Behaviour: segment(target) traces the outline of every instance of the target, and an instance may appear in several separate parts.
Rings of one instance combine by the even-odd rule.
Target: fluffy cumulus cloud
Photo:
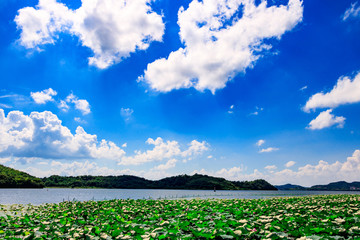
[[[231,80],[237,74],[252,66],[272,46],[265,43],[265,39],[275,38],[280,39],[283,34],[292,29],[302,20],[303,11],[302,0],[289,0],[288,5],[269,6],[266,0],[257,5],[255,0],[207,0],[201,1],[193,0],[187,9],[181,8],[178,13],[178,24],[180,28],[180,37],[184,47],[170,53],[169,57],[159,59],[148,65],[144,73],[140,78],[149,84],[151,88],[157,91],[166,92],[176,89],[193,87],[200,91],[208,89],[214,93],[218,89],[224,88],[227,82]]]
[[[268,166],[264,168],[268,171],[266,172],[262,172],[256,169],[251,173],[247,173],[243,171],[229,171],[235,168],[226,169],[216,172],[203,169],[192,173],[198,173],[221,177],[228,179],[240,181],[259,179],[264,179],[275,185],[285,184],[287,183],[298,184],[304,186],[311,186],[317,184],[327,184],[331,182],[344,180],[350,182],[359,180],[360,162],[360,150],[355,150],[351,157],[348,157],[346,161],[342,162],[338,161],[331,163],[321,160],[315,165],[308,164],[300,167],[295,170],[285,169],[276,172],[276,166]]]
[[[71,93],[71,94],[68,95],[65,101],[60,102],[59,108],[64,109],[62,110],[66,109],[66,110],[70,107],[66,104],[69,103],[70,103],[74,104],[75,108],[80,111],[81,111],[83,115],[86,115],[90,113],[91,112],[90,107],[90,105],[87,100],[83,99],[78,99],[78,97]]]
[[[170,159],[172,160],[168,160],[165,164],[161,164],[155,167],[154,170],[167,170],[171,168],[174,168],[176,166],[177,160],[175,159]]]
[[[149,162],[162,161],[167,159],[180,158],[190,158],[193,156],[201,154],[208,149],[208,145],[205,141],[201,142],[194,140],[190,142],[188,148],[182,151],[179,144],[177,141],[165,141],[159,137],[156,139],[149,138],[146,143],[154,146],[153,149],[144,152],[140,151],[135,151],[135,156],[126,156],[122,157],[118,164],[121,165],[137,165]]]
[[[328,109],[328,110],[322,112],[314,119],[310,122],[307,128],[313,130],[319,130],[325,128],[331,127],[331,126],[335,125],[339,128],[343,128],[346,119],[345,118],[341,116],[339,117],[332,114],[332,109]]]
[[[350,182],[354,181],[358,181],[358,175],[360,168],[360,150],[356,150],[350,158],[349,156],[345,162],[336,161],[335,163],[331,163],[321,160],[315,165],[308,164],[304,166],[298,168],[297,171],[294,171],[287,169],[278,172],[273,176],[268,176],[274,183],[286,183],[291,179],[292,183],[295,183],[307,186],[310,186],[316,184],[326,184],[330,182],[339,181],[345,180]]]
[[[40,112],[33,112],[29,115],[25,115],[19,111],[10,111],[6,117],[3,110],[0,108],[0,157],[4,157],[33,158],[33,157],[47,159],[106,159],[117,160],[126,153],[113,142],[104,140],[98,141],[97,136],[86,133],[82,127],[77,127],[74,135],[69,129],[63,125],[56,115],[48,111]]]
[[[303,109],[306,112],[310,112],[310,110],[314,110],[318,108],[334,108],[340,105],[360,102],[360,73],[359,71],[353,79],[347,76],[340,77],[337,82],[337,83],[330,92],[324,93],[323,92],[317,93],[310,97]]]
[[[126,57],[132,52],[147,49],[152,41],[161,41],[164,31],[165,26],[162,20],[162,16],[152,11],[150,4],[151,0],[100,0],[82,1],[82,5],[78,9],[74,10],[69,9],[66,5],[55,0],[39,0],[37,7],[26,7],[19,10],[15,20],[16,23],[21,32],[19,43],[25,47],[31,49],[38,49],[45,44],[54,44],[61,33],[67,33],[78,37],[82,45],[91,49],[94,55],[89,58],[89,64],[104,69]]]
[[[244,175],[244,169],[241,167],[233,167],[228,169],[224,168],[223,168],[217,171],[209,171],[204,169],[198,170],[193,171],[191,174],[201,174],[219,177],[222,177],[229,180],[237,180],[242,179],[241,176]]]
[[[52,175],[71,176],[91,175],[96,176],[106,176],[131,175],[143,177],[149,179],[156,180],[172,176],[167,170],[172,167],[174,160],[169,160],[167,164],[162,164],[167,167],[159,167],[163,165],[161,165],[152,169],[144,171],[143,169],[138,171],[126,168],[127,169],[117,169],[107,166],[103,166],[98,162],[88,160],[82,161],[78,161],[66,162],[54,160],[46,161],[41,161],[37,160],[32,162],[31,166],[19,167],[18,169],[25,172],[38,177],[47,177]]]
[[[359,6],[358,2],[354,2],[356,3],[352,3],[350,7],[346,10],[343,16],[343,21],[347,21],[348,19],[355,18],[360,18],[360,4]]]
[[[38,92],[32,92],[30,93],[31,97],[34,101],[35,103],[40,104],[45,104],[45,103],[50,101],[54,101],[53,96],[56,96],[57,94],[58,93],[51,88]]]
[[[38,177],[45,177],[53,175],[69,176],[92,175],[99,176],[99,175],[103,176],[118,175],[143,175],[143,172],[138,172],[128,169],[123,169],[119,170],[98,165],[98,163],[87,160],[85,161],[81,161],[65,162],[53,160],[52,161],[40,162],[36,165],[46,165],[46,170],[39,167],[32,166],[20,169],[28,173]]]

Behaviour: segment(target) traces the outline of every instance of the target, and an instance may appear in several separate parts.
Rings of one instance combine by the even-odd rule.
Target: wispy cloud
[[[308,87],[309,86],[304,86],[298,90],[303,91],[307,89]]]
[[[265,140],[261,139],[257,141],[256,144],[256,145],[260,147],[262,145],[265,143]]]
[[[355,18],[360,18],[360,5],[359,7],[358,2],[354,2],[356,3],[352,3],[350,7],[347,9],[343,15],[342,19],[343,21],[347,21],[348,19]]]
[[[121,108],[120,113],[123,118],[126,122],[130,121],[132,117],[132,115],[134,112],[134,110],[130,108]]]
[[[269,148],[264,148],[259,151],[259,153],[268,153],[276,151],[280,150],[278,149],[280,148],[271,147],[267,147]]]

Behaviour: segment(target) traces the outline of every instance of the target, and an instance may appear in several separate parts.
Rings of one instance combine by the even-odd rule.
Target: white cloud
[[[83,162],[78,161],[68,162],[52,161],[46,162],[47,166],[45,170],[31,166],[20,170],[24,171],[32,175],[39,177],[45,177],[53,175],[70,176],[90,175],[97,176],[101,175],[102,176],[107,176],[114,175],[112,176],[121,175],[139,175],[144,173],[138,172],[128,169],[123,169],[119,170],[111,168],[99,166],[96,162],[91,162],[87,160]]]
[[[336,161],[335,163],[329,163],[325,161],[321,160],[315,165],[308,164],[302,167],[300,167],[295,171],[287,169],[281,171],[272,176],[269,176],[268,179],[272,179],[273,184],[283,183],[287,183],[291,178],[291,183],[298,184],[305,186],[309,186],[317,184],[326,184],[331,182],[340,181],[348,181],[350,182],[359,180],[360,162],[360,150],[356,150],[351,157],[347,157],[347,161],[343,162]]]
[[[234,177],[243,171],[244,170],[240,167],[232,167],[234,168],[226,169],[224,168],[216,172],[216,175],[221,176],[228,177],[230,178]]]
[[[346,119],[343,117],[342,116],[338,117],[331,114],[332,110],[333,109],[329,109],[327,110],[322,112],[314,119],[310,122],[308,127],[306,128],[313,130],[319,130],[325,128],[330,127],[334,125],[337,125],[338,128],[343,128]]]
[[[97,141],[97,136],[86,133],[82,127],[77,127],[75,134],[72,134],[70,130],[62,124],[56,115],[48,111],[40,112],[33,112],[29,115],[25,115],[19,111],[10,111],[6,117],[4,111],[0,108],[0,157],[8,157],[10,156],[22,158],[27,158],[62,159],[105,159],[118,160],[126,153],[114,143],[106,140]]]
[[[12,108],[12,106],[8,105],[9,104],[0,103],[0,108]]]
[[[347,76],[340,77],[337,82],[337,83],[330,92],[326,93],[317,93],[310,97],[303,109],[306,113],[313,109],[314,110],[318,108],[334,108],[340,105],[360,102],[360,71],[352,80]]]
[[[53,101],[55,100],[51,97],[58,95],[56,94],[58,93],[51,88],[38,92],[31,92],[30,94],[34,101],[38,104],[44,104],[49,101]]]
[[[290,161],[286,163],[285,166],[287,168],[289,168],[295,165],[297,163],[294,161]]]
[[[309,87],[307,86],[302,86],[304,87],[300,88],[300,91],[303,91],[307,89]]]
[[[292,29],[302,20],[303,9],[301,0],[290,0],[288,5],[274,6],[268,7],[267,1],[263,1],[256,6],[255,1],[241,0],[207,0],[201,1],[193,0],[187,9],[181,8],[178,13],[178,24],[180,28],[180,37],[185,47],[170,53],[169,57],[159,59],[152,63],[148,64],[143,76],[138,79],[143,80],[149,84],[151,88],[157,91],[166,92],[176,89],[193,87],[200,91],[208,89],[214,93],[218,89],[224,88],[227,82],[231,80],[239,73],[254,65],[257,60],[273,46],[264,43],[265,39],[275,38],[280,39],[283,34]],[[240,10],[242,17],[237,17]]]
[[[279,150],[279,148],[269,147],[268,148],[264,148],[259,151],[259,153],[267,153],[277,151]]]
[[[0,158],[0,164],[4,164],[11,161],[11,158],[9,157],[3,157],[5,158]]]
[[[356,18],[360,17],[360,6],[358,6],[358,2],[354,2],[356,3],[352,3],[350,7],[346,10],[343,16],[343,21],[345,21],[351,18]]]
[[[46,168],[40,168],[32,166],[18,169],[38,177],[45,177],[53,175],[70,176],[90,175],[95,176],[109,176],[130,175],[142,177],[149,179],[157,180],[166,177],[173,176],[166,171],[162,170],[152,169],[144,171],[144,170],[137,171],[130,169],[118,169],[110,168],[106,166],[101,166],[96,162],[92,162],[87,160],[80,162],[81,161],[66,162],[57,161],[56,160],[44,162],[44,166],[46,164]]]
[[[318,184],[327,184],[331,182],[342,181],[346,181],[350,182],[359,180],[360,164],[360,150],[355,150],[352,156],[347,158],[346,162],[341,162],[337,161],[333,163],[329,163],[325,161],[321,160],[315,165],[308,164],[297,169],[296,171],[288,169],[284,169],[280,171],[273,171],[277,167],[269,166],[265,167],[265,169],[270,170],[269,173],[264,173],[256,169],[252,173],[248,174],[240,171],[235,171],[237,174],[227,174],[232,168],[216,172],[203,169],[192,172],[195,173],[205,174],[219,177],[223,177],[227,179],[241,181],[245,180],[264,179],[274,185],[286,184],[287,183],[298,184],[304,186],[310,186]]]
[[[269,171],[272,171],[277,169],[277,166],[273,165],[270,165],[263,167]]]
[[[265,140],[261,139],[257,141],[256,145],[260,147],[262,145],[265,143]]]
[[[224,179],[237,181],[246,180],[252,180],[253,178],[250,179],[245,177],[249,176],[245,173],[244,172],[244,168],[241,166],[238,167],[233,167],[228,169],[224,168],[220,169],[222,170],[214,171],[209,171],[203,168],[204,169],[199,170],[195,170],[189,174],[202,174],[212,176],[226,178]]]
[[[121,147],[126,148],[127,147],[127,143],[125,143],[121,145],[123,146]]]
[[[196,140],[192,140],[189,145],[189,148],[181,153],[182,156],[184,157],[188,157],[196,155],[199,155],[208,150],[208,144],[204,141],[200,142]]]
[[[67,96],[66,101],[68,103],[72,103],[74,104],[76,109],[82,112],[83,115],[86,115],[90,113],[91,111],[90,109],[90,105],[87,100],[82,99],[78,99],[78,97],[71,93]]]
[[[31,7],[26,7],[19,10],[15,20],[16,23],[21,32],[19,43],[29,49],[40,49],[41,46],[47,44],[54,44],[61,33],[67,33],[78,37],[82,45],[91,49],[94,55],[89,58],[89,64],[102,69],[106,68],[126,57],[137,50],[143,50],[147,49],[152,41],[162,41],[162,36],[164,32],[165,26],[160,15],[153,12],[150,6],[150,0],[134,0],[130,1],[120,0],[102,0],[82,1],[80,8],[73,10],[68,9],[65,4],[60,3],[55,0],[39,0],[38,4],[35,8]]]
[[[67,112],[70,108],[70,106],[65,102],[67,101],[61,100],[60,101],[58,105],[58,108],[65,112]]]
[[[256,106],[255,109],[256,107],[256,111],[249,114],[249,115],[253,115],[256,116],[260,114],[258,113],[262,111],[265,110],[261,107]]]
[[[123,117],[125,121],[129,121],[131,119],[132,115],[134,112],[134,110],[129,108],[121,108],[121,109],[120,113],[122,117]]]
[[[88,123],[84,120],[83,120],[79,117],[75,117],[74,120],[79,123],[85,124]]]
[[[154,170],[167,170],[171,168],[174,168],[176,166],[177,160],[175,159],[170,159],[172,160],[168,160],[166,164],[161,164],[155,167],[154,166]]]
[[[165,141],[159,137],[155,140],[150,138],[145,142],[150,145],[154,145],[153,149],[143,152],[136,150],[134,156],[126,156],[122,157],[118,164],[121,165],[137,165],[149,162],[157,161],[161,161],[167,159],[172,159],[178,157],[187,158],[202,154],[204,151],[208,150],[208,145],[205,141],[201,142],[194,140],[190,143],[188,149],[181,151],[178,141]]]
[[[231,105],[229,108],[228,112],[229,114],[233,114],[234,113],[233,109],[234,111],[234,105]]]
[[[214,156],[210,155],[206,157],[209,159],[212,159],[213,157]]]

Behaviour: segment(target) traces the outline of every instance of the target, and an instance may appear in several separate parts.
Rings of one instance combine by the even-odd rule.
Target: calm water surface
[[[79,189],[57,188],[47,188],[43,189],[0,189],[0,204],[29,204],[38,205],[46,203],[58,203],[64,201],[78,201],[99,200],[122,199],[174,199],[209,198],[214,198],[231,199],[235,198],[248,199],[254,199],[275,197],[294,196],[319,195],[330,194],[360,194],[359,191],[344,192],[338,191],[233,191],[219,190],[215,192],[211,190],[172,190],[140,189]]]

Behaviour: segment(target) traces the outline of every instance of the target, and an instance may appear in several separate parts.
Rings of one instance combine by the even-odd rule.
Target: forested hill
[[[360,189],[360,182],[354,182],[350,183],[343,181],[338,181],[340,182],[336,182],[330,183],[326,185],[316,185],[309,188],[309,190],[320,190],[337,191],[344,191],[355,190],[359,191]]]
[[[44,184],[41,179],[35,177],[28,174],[24,172],[0,165],[0,188],[43,188]]]
[[[278,190],[307,190],[326,191],[360,191],[360,182],[355,182],[349,183],[344,181],[340,181],[338,182],[334,182],[324,185],[316,185],[309,187],[305,187],[297,185],[287,184],[283,185],[275,186]]]
[[[276,188],[264,180],[246,181],[242,182],[234,181],[229,181],[223,178],[218,178],[205,175],[196,174],[192,176],[184,175],[170,177],[155,181],[149,180],[139,177],[126,175],[120,176],[88,176],[66,177],[53,175],[47,178],[42,179],[46,187],[79,187],[112,188],[135,189],[202,189],[213,190],[214,186],[218,190],[277,190]]]

